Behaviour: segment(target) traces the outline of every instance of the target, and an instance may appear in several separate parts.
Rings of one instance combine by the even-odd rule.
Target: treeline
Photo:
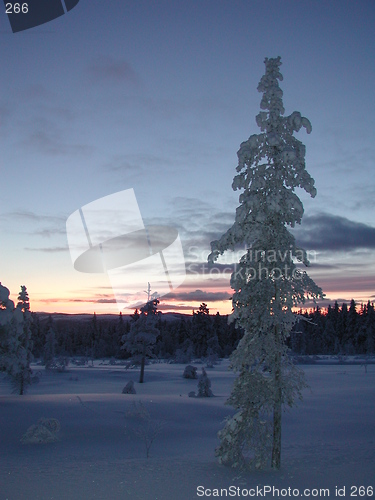
[[[293,328],[288,343],[293,352],[304,355],[325,354],[344,354],[348,355],[359,354],[375,354],[375,312],[373,303],[361,304],[359,308],[353,299],[348,307],[344,302],[340,308],[337,302],[326,310],[322,310],[318,307],[308,313],[299,312],[301,319]]]
[[[52,316],[43,319],[36,313],[32,313],[31,334],[34,358],[44,359],[59,356],[83,356],[94,359],[103,358],[110,358],[125,359],[131,356],[130,352],[123,347],[131,329],[131,325],[137,320],[138,310],[130,320],[125,320],[122,315],[109,319],[94,315],[88,320],[70,318],[54,320]],[[198,310],[189,317],[182,317],[178,319],[168,319],[159,313],[155,320],[155,326],[159,332],[155,344],[152,349],[154,355],[159,358],[174,358],[187,363],[192,357],[206,357],[213,355],[220,357],[228,357],[235,348],[243,334],[233,323],[228,324],[228,315],[210,315],[206,304],[201,304]]]
[[[54,320],[51,316],[43,320],[35,312],[30,326],[34,358],[50,358],[54,356],[83,356],[93,359],[105,358],[128,359],[132,354],[124,348],[124,339],[130,332],[132,323],[137,320],[137,313],[129,320],[125,320],[122,315],[109,319],[94,315],[88,320],[70,318]],[[344,303],[340,308],[337,302],[326,310],[318,308],[309,312],[299,311],[300,319],[294,327],[288,340],[288,345],[294,353],[303,355],[326,354],[358,354],[375,353],[375,318],[374,305],[369,302],[358,308],[353,299],[349,307]],[[221,357],[230,356],[244,333],[235,327],[234,323],[228,323],[228,315],[210,315],[206,304],[201,304],[200,308],[190,316],[177,319],[168,319],[159,313],[154,324],[159,332],[152,352],[157,358],[174,359],[183,362],[189,362],[192,357],[207,357],[214,355]]]

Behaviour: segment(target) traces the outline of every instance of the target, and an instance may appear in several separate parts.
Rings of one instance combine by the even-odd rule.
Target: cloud
[[[87,68],[87,72],[90,77],[95,79],[98,81],[105,81],[117,83],[129,83],[133,85],[139,85],[139,78],[138,76],[130,64],[124,60],[115,60],[112,56],[104,55],[99,55],[97,59],[91,62]]]
[[[339,276],[319,276],[319,278],[314,278],[317,283],[323,290],[323,292],[330,293],[334,292],[339,293],[350,293],[354,295],[362,294],[368,296],[373,292],[375,279],[374,272],[370,272],[367,276],[346,274],[344,272]]]
[[[0,129],[2,133],[2,137],[7,136],[9,132],[8,128],[11,120],[12,113],[11,109],[9,105],[4,103],[0,103]]]
[[[184,249],[187,254],[196,252],[196,247],[199,247],[200,255],[204,249],[208,251],[198,257],[202,261],[207,258],[210,248],[210,242],[220,237],[233,224],[234,218],[234,211],[230,212],[218,212],[214,205],[196,197],[183,197],[179,196],[173,198],[169,201],[171,217],[165,221],[167,224],[177,228],[183,241]],[[146,223],[150,224],[155,223],[152,219],[148,218]]]
[[[48,228],[44,228],[39,230],[34,231],[33,234],[41,236],[45,238],[50,238],[51,236],[55,236],[56,234],[65,235],[66,233],[65,227],[61,226],[61,227]]]
[[[117,303],[116,299],[114,298],[107,299],[101,298],[103,299],[91,300],[86,301],[86,302],[99,303]]]
[[[363,249],[375,250],[375,228],[366,224],[350,220],[344,217],[323,213],[309,216],[305,215],[301,225],[291,230],[296,238],[298,245],[307,250],[348,251]],[[199,247],[200,251],[199,260],[203,262],[205,258],[201,255],[202,251],[210,248],[210,242],[219,238],[233,224],[235,215],[234,210],[217,212],[214,206],[199,198],[176,197],[171,200],[173,219],[170,223],[178,228],[182,239],[186,258],[192,260],[191,254],[197,251],[194,247]]]
[[[112,297],[108,297],[110,298],[101,298],[95,299],[97,298],[78,299],[56,298],[47,298],[43,299],[43,298],[39,299],[40,302],[47,303],[94,303],[113,304],[117,303],[116,299]]]
[[[346,251],[364,248],[369,249],[375,249],[375,228],[366,224],[352,221],[344,217],[322,213],[316,215],[304,217],[301,227],[293,231],[296,237],[297,243],[304,248],[309,249],[339,251]]]
[[[182,215],[190,217],[192,214],[197,215],[205,215],[208,211],[212,212],[212,205],[203,200],[199,198],[193,197],[185,197],[180,196],[172,198],[171,202],[175,209],[175,210],[178,215]]]
[[[191,312],[193,308],[191,305],[180,305],[164,303],[160,303],[158,306],[158,310],[163,311],[171,311],[171,310],[180,312],[183,311],[189,311]]]
[[[126,174],[127,178],[130,175],[144,178],[145,174],[151,170],[155,172],[155,169],[163,169],[164,174],[167,171],[168,167],[173,168],[177,167],[175,162],[168,158],[145,153],[141,153],[139,154],[122,154],[114,155],[111,159],[103,165],[104,170],[113,173]]]
[[[60,223],[62,222],[65,223],[66,219],[67,218],[59,216],[43,215],[37,214],[31,211],[25,210],[17,210],[3,214],[0,214],[0,220],[3,219],[21,220],[26,221],[24,220],[41,223],[49,222]]]
[[[39,126],[36,125],[34,130],[31,131],[26,138],[22,141],[22,145],[32,149],[35,149],[43,153],[51,155],[86,155],[92,151],[92,148],[84,144],[67,142],[63,140],[61,131],[55,130],[53,126],[49,127],[39,124]]]
[[[70,300],[57,298],[41,298],[40,297],[39,302],[47,303],[55,303],[66,302],[70,302]]]
[[[12,107],[12,121],[9,125],[12,134],[17,129],[15,140],[17,147],[21,151],[25,148],[52,155],[85,154],[89,153],[89,147],[77,140],[82,131],[77,128],[82,117],[82,109],[80,113],[67,100],[65,96],[53,90],[48,89],[42,84],[25,84],[13,90],[8,99]],[[0,123],[2,120],[3,110],[0,102]]]
[[[26,210],[16,210],[11,212],[0,214],[0,221],[11,228],[12,231],[16,231],[20,228],[26,228],[26,233],[40,236],[47,238],[57,235],[65,235],[66,231],[65,229],[66,217],[59,216],[45,215],[38,214],[34,212]],[[34,250],[29,248],[28,248],[28,250]]]
[[[36,252],[55,253],[64,252],[68,250],[68,247],[43,247],[37,248],[25,247],[25,250],[28,251]]]
[[[197,267],[205,262],[210,249],[210,242],[218,239],[233,225],[235,214],[234,210],[217,212],[214,205],[199,198],[191,197],[175,197],[170,201],[173,217],[167,223],[178,228],[183,244],[187,265],[193,264]],[[313,251],[350,251],[371,250],[375,249],[375,227],[343,217],[322,212],[315,215],[305,215],[301,225],[291,230],[296,238],[298,245],[310,252],[310,262],[315,266],[316,259]]]
[[[199,289],[189,292],[183,291],[179,292],[179,291],[171,293],[165,296],[165,300],[183,301],[198,302],[206,302],[204,303],[222,301],[231,299],[231,295],[227,292],[219,291],[221,292],[215,292],[203,291]]]

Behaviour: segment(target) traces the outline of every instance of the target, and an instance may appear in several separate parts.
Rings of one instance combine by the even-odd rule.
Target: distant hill
[[[50,315],[54,321],[68,320],[77,321],[87,322],[93,319],[93,314],[79,314],[57,313],[36,312],[35,314],[38,316],[41,321],[47,320]],[[178,320],[182,318],[189,319],[193,318],[191,314],[173,313],[161,313],[161,320],[171,321]],[[119,314],[96,314],[98,320],[114,321],[118,320]],[[122,314],[124,321],[131,320],[131,315]]]

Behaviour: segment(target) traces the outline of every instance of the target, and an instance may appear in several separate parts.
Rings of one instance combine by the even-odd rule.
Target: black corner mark
[[[12,0],[3,0],[5,6],[5,10],[8,16],[13,33],[26,30],[51,21],[61,16],[65,13],[64,8],[69,11],[75,7],[79,2],[79,0],[22,0],[16,1]]]
[[[65,0],[65,4],[67,11],[69,11],[75,7],[79,2],[79,0]]]

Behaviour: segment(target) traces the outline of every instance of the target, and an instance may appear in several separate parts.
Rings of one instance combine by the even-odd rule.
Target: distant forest
[[[327,310],[316,309],[307,313],[298,312],[305,320],[299,321],[294,327],[288,343],[293,352],[300,354],[343,354],[347,355],[358,354],[369,354],[375,352],[375,312],[373,303],[361,304],[359,309],[352,298],[349,307],[344,302],[340,308],[336,301],[333,307],[329,306]]]
[[[324,310],[317,308],[308,312],[299,311],[300,319],[295,325],[288,340],[288,345],[293,353],[303,355],[326,354],[360,354],[375,353],[375,316],[374,305],[369,302],[358,307],[352,299],[349,307],[344,303],[340,308],[336,301],[334,306]],[[121,315],[111,318],[94,315],[85,320],[73,317],[55,319],[51,316],[42,318],[36,313],[32,313],[33,319],[31,325],[34,357],[43,359],[47,351],[55,356],[81,356],[93,359],[104,358],[127,359],[132,355],[122,348],[126,337],[130,331],[132,322],[136,320],[137,314],[133,315],[129,321]],[[159,313],[156,318],[156,328],[160,332],[153,347],[153,353],[157,358],[172,359],[182,363],[188,362],[193,358],[230,356],[244,333],[229,321],[227,315],[210,315],[206,304],[202,304],[191,316],[181,316],[178,320]]]

